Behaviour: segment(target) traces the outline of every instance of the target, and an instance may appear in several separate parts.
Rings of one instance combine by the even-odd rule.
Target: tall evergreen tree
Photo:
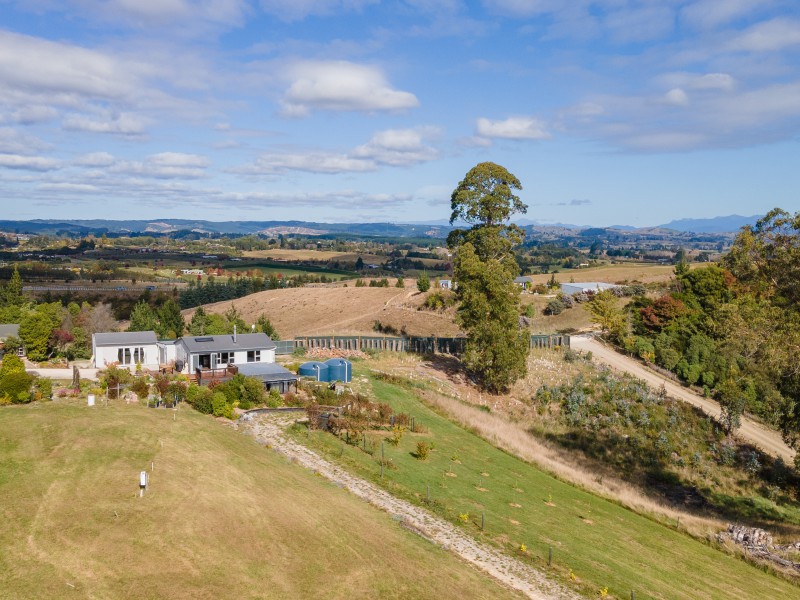
[[[475,374],[483,388],[494,393],[503,391],[525,373],[529,342],[527,332],[519,328],[519,287],[514,284],[514,277],[520,272],[512,250],[524,237],[521,229],[507,223],[512,214],[526,212],[527,208],[512,191],[521,189],[521,182],[504,168],[493,163],[481,163],[469,171],[454,191],[451,198],[451,224],[460,220],[471,225],[470,229],[455,229],[448,237],[448,245],[454,252],[454,278],[458,284],[457,293],[460,303],[457,315],[458,322],[468,333],[463,361],[468,370]]]
[[[0,298],[4,306],[11,307],[18,307],[23,305],[25,301],[22,291],[23,286],[21,277],[16,266],[15,266],[11,277],[8,283],[3,289]]]
[[[140,300],[134,307],[131,313],[129,329],[127,330],[132,332],[141,331],[156,331],[158,328],[158,318],[155,311],[147,302]]]
[[[157,309],[158,325],[157,333],[161,338],[176,338],[182,336],[185,328],[185,323],[178,304],[174,299],[170,298]]]

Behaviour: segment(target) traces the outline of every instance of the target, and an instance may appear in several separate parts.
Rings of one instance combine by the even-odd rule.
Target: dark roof
[[[156,344],[157,340],[155,332],[151,331],[146,331],[142,332],[124,332],[102,333],[95,333],[93,336],[95,346],[120,346],[148,344]]]
[[[237,334],[235,343],[233,334],[206,336],[185,336],[179,339],[186,347],[190,353],[195,353],[211,351],[215,352],[224,351],[263,350],[275,349],[276,345],[265,333],[249,333],[247,334]]]
[[[19,337],[19,324],[0,324],[0,339],[4,339],[11,336],[15,337]]]
[[[240,374],[269,382],[278,381],[296,381],[298,376],[281,366],[274,363],[264,363],[258,362],[256,363],[244,363],[236,365]]]

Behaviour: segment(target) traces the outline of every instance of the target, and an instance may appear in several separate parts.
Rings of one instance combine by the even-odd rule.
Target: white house
[[[140,332],[95,333],[92,337],[92,346],[94,367],[103,369],[112,364],[133,369],[138,365],[145,369],[159,369],[159,355],[156,334],[152,331]]]
[[[573,295],[581,293],[598,293],[610,289],[620,287],[619,285],[602,282],[578,282],[574,283],[565,283],[561,284],[561,290],[564,295]]]
[[[454,287],[453,281],[450,279],[440,279],[439,282],[439,287],[442,289],[453,289]]]
[[[529,276],[519,276],[514,279],[514,283],[520,286],[523,290],[527,290],[529,286],[533,286],[533,279]]]
[[[176,340],[175,345],[176,368],[182,367],[181,371],[185,373],[194,373],[198,370],[217,369],[224,368],[230,365],[237,365],[249,363],[274,363],[276,344],[264,333],[235,334],[200,336],[185,336]]]

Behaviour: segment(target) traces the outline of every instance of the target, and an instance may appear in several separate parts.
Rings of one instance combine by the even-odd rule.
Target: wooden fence
[[[466,341],[466,337],[418,337],[412,336],[396,337],[374,336],[300,336],[293,340],[276,341],[276,354],[281,355],[291,354],[296,348],[303,348],[307,350],[318,348],[345,350],[370,350],[404,352],[427,354],[439,353],[444,354],[459,355],[463,353]],[[569,348],[570,340],[569,335],[530,335],[530,348],[552,348],[564,346]]]

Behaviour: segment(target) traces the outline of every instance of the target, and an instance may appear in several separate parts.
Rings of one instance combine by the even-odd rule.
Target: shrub
[[[233,406],[229,404],[225,395],[221,392],[214,392],[211,399],[213,414],[216,417],[222,417],[232,419],[233,417]]]
[[[34,385],[37,391],[40,400],[47,400],[51,399],[53,391],[53,385],[51,380],[45,377],[40,377],[35,380]]]
[[[212,400],[213,392],[209,388],[196,385],[190,385],[187,391],[187,402],[200,412],[204,414],[211,414],[213,411]]]
[[[419,460],[425,460],[429,457],[430,447],[425,441],[418,441],[416,447],[416,452],[414,456]]]
[[[266,401],[267,406],[271,408],[276,408],[281,406],[283,402],[280,394],[277,389],[274,388],[270,390],[267,396]],[[244,406],[241,407],[244,408]]]
[[[397,424],[392,427],[391,434],[387,440],[390,444],[394,446],[398,446],[405,432],[405,427]]]
[[[0,379],[0,397],[5,397],[9,398],[11,403],[25,403],[30,402],[32,398],[30,393],[33,377],[24,371],[21,372],[17,371],[13,371],[7,374]]]
[[[564,304],[557,298],[550,300],[546,306],[543,311],[545,315],[557,315],[561,313],[565,308]]]
[[[142,376],[139,376],[134,378],[133,382],[131,383],[130,388],[136,394],[139,399],[145,399],[149,394],[149,385],[146,377]],[[116,395],[116,388],[114,392]]]

